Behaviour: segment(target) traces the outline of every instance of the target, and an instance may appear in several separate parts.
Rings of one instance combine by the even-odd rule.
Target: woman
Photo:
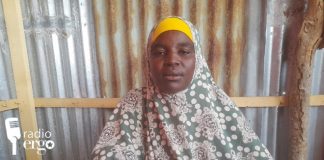
[[[218,159],[272,159],[270,154],[264,145],[259,140],[255,133],[251,130],[240,111],[224,92],[216,86],[212,78],[206,62],[202,56],[198,33],[191,23],[184,20],[178,17],[169,17],[159,22],[152,30],[148,41],[147,54],[149,79],[146,87],[130,91],[121,101],[106,124],[100,137],[93,151],[93,159],[193,159],[197,160]]]

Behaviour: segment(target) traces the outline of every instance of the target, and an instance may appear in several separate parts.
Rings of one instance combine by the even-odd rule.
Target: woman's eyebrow
[[[177,44],[178,47],[193,47],[193,44],[188,42],[185,42]]]
[[[151,48],[153,49],[154,48],[164,48],[164,45],[157,43],[155,44],[153,44]]]

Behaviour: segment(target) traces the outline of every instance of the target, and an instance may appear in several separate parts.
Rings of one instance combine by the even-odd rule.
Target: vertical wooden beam
[[[21,103],[19,107],[20,124],[23,132],[26,131],[30,131],[34,132],[38,130],[36,116],[34,99],[33,95],[32,84],[30,75],[26,45],[25,38],[22,15],[21,8],[19,0],[2,0],[6,26],[7,30],[10,50],[16,90],[16,94],[17,98]],[[27,160],[36,160],[41,158],[37,153],[37,149],[26,149],[25,151]],[[36,140],[34,139],[29,139],[26,136],[24,140]]]
[[[307,137],[308,119],[310,103],[311,80],[312,62],[312,58],[315,51],[318,46],[322,32],[323,28],[323,0],[308,0],[307,9],[304,19],[300,28],[299,33],[296,38],[296,43],[292,45],[291,53],[289,53],[289,66],[290,76],[288,92],[289,128],[290,145],[289,152],[288,156],[290,160],[300,160],[307,159]],[[304,1],[300,1],[301,5],[299,6],[305,6]],[[300,12],[303,12],[303,7],[300,7]]]
[[[323,29],[322,28],[323,31],[322,32],[321,41],[318,48],[320,49],[324,48],[324,23],[322,27]],[[324,11],[323,13],[323,18],[324,16]]]

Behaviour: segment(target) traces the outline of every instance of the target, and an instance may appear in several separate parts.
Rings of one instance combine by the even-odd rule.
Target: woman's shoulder
[[[213,85],[212,90],[213,93],[215,98],[223,105],[230,106],[228,107],[235,108],[237,111],[238,109],[235,104],[232,100],[225,92],[225,91],[218,86],[217,85]]]
[[[136,104],[143,101],[146,97],[147,99],[147,95],[149,91],[150,90],[146,88],[148,87],[139,87],[141,88],[136,88],[132,89],[126,93],[126,94],[121,100],[119,104],[119,105],[127,103],[130,104]]]
[[[130,101],[135,101],[139,100],[142,96],[141,93],[142,95],[142,88],[138,88],[130,90],[122,97],[120,102],[128,101],[132,102]]]
[[[145,87],[139,87],[141,88],[136,88],[129,90],[126,94],[122,99],[122,100],[132,98],[129,100],[138,100],[138,98],[141,98],[141,100],[143,96],[143,92],[146,90]]]
[[[120,101],[117,105],[118,110],[119,109],[126,110],[133,110],[131,111],[138,110],[142,105],[143,98],[144,96],[144,92],[145,88],[143,87],[141,88],[136,88],[129,91],[127,93]]]
[[[126,93],[126,95],[121,99],[124,100],[140,100],[149,99],[150,96],[153,92],[153,87],[142,87],[138,88],[132,89],[131,90]]]

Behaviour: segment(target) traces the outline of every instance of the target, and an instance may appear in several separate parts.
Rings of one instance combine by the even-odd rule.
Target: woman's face
[[[170,94],[176,93],[185,89],[189,86],[193,76],[195,68],[195,54],[194,45],[192,41],[183,33],[179,31],[167,31],[160,34],[154,42],[152,43],[149,58],[149,62],[152,79],[155,85],[159,88],[161,92],[165,93]]]

